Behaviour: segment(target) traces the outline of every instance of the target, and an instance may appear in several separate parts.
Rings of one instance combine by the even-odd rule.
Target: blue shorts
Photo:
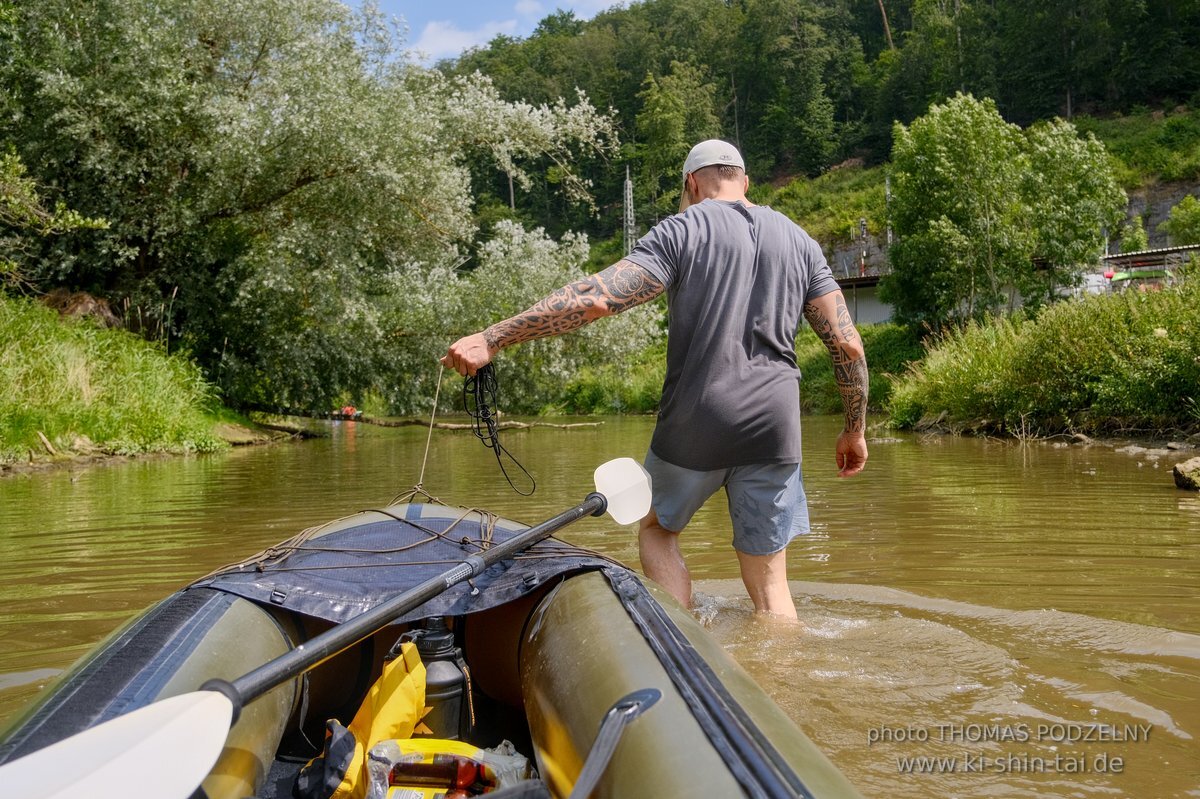
[[[806,497],[803,485],[800,464],[757,464],[710,471],[689,470],[662,460],[649,450],[645,460],[645,467],[652,477],[652,506],[661,526],[670,531],[682,531],[697,510],[721,487],[725,488],[733,530],[733,546],[737,551],[750,555],[769,555],[783,550],[794,537],[810,531]]]

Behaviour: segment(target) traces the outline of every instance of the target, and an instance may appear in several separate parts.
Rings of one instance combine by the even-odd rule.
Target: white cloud
[[[419,38],[413,45],[413,49],[422,53],[432,60],[456,57],[469,47],[482,46],[499,34],[514,35],[517,25],[516,20],[490,21],[472,30],[463,30],[451,21],[436,20],[428,22]]]
[[[590,19],[600,12],[606,10],[616,7],[624,7],[629,4],[623,0],[578,0],[569,3],[569,8],[574,11],[577,18],[584,19]]]
[[[411,53],[424,63],[444,58],[454,58],[470,47],[484,46],[497,35],[524,37],[529,35],[535,23],[545,17],[547,5],[543,0],[516,0],[511,7],[515,18],[488,21],[469,29],[460,28],[457,22],[450,20],[432,20],[426,23],[418,38],[411,46]],[[589,19],[601,10],[627,4],[618,0],[556,0],[553,7],[571,10],[578,19]]]

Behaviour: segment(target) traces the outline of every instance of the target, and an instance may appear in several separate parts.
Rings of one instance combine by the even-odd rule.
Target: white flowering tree
[[[111,224],[47,241],[29,268],[29,276],[46,287],[63,285],[90,290],[154,317],[189,349],[234,402],[321,408],[340,397],[376,392],[392,398],[401,412],[424,393],[414,387],[455,326],[487,291],[462,292],[457,267],[475,246],[471,176],[501,169],[525,186],[548,164],[561,191],[575,202],[590,203],[589,185],[572,171],[574,161],[614,153],[617,144],[611,115],[597,111],[583,95],[542,106],[504,102],[484,76],[448,77],[407,60],[398,32],[370,5],[360,13],[328,0],[39,0],[16,10],[14,56],[0,62],[0,75],[18,112],[8,132],[20,155],[52,198]],[[577,252],[576,239],[557,245]]]
[[[547,238],[542,230],[527,231],[512,222],[502,222],[480,254],[481,266],[464,281],[464,292],[476,299],[464,308],[462,332],[475,332],[492,323],[521,312],[552,291],[583,276],[589,248],[585,236],[569,234],[557,243]],[[660,333],[661,312],[655,303],[637,307],[615,317],[606,318],[564,336],[530,342],[504,351],[496,360],[497,375],[510,407],[534,410],[547,400],[543,386],[565,386],[584,366],[626,362],[650,345]]]

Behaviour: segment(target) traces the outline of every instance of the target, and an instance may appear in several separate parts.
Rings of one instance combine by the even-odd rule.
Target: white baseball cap
[[[744,170],[745,166],[741,155],[735,146],[725,141],[717,139],[711,139],[696,144],[689,153],[683,167],[682,179],[686,179],[688,174],[710,165],[726,165],[738,167]]]

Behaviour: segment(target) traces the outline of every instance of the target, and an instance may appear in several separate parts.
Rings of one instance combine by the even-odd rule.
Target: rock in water
[[[1195,457],[1177,464],[1173,467],[1173,474],[1176,485],[1182,489],[1196,491],[1200,491],[1200,457]]]

